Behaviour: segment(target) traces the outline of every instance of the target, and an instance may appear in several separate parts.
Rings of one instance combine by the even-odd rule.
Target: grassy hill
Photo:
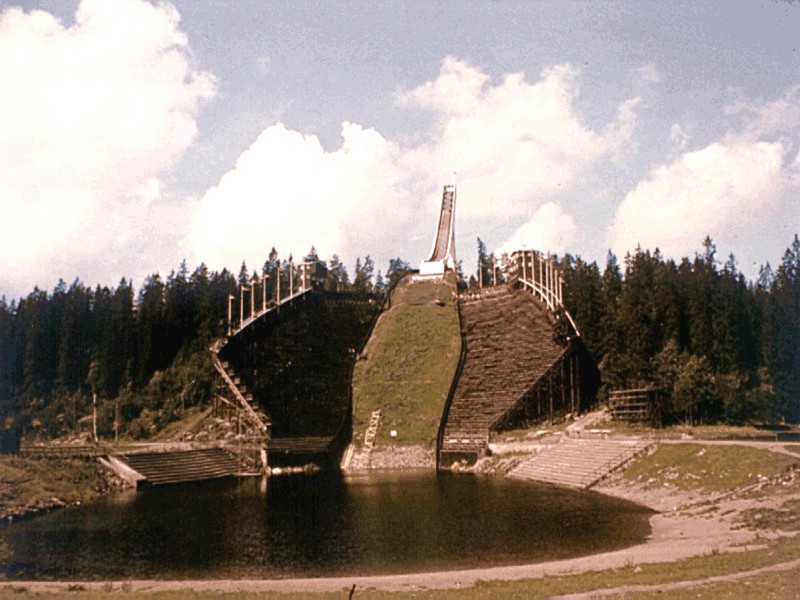
[[[377,446],[418,444],[430,448],[434,447],[441,412],[457,365],[460,348],[460,339],[453,283],[413,282],[408,277],[396,287],[391,296],[390,308],[382,314],[363,355],[356,365],[353,378],[354,416],[354,441],[361,442],[373,410],[380,407],[382,416],[376,439]],[[397,430],[397,438],[390,437],[390,430]]]

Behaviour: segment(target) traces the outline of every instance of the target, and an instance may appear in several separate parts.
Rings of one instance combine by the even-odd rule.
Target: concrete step
[[[647,441],[639,440],[574,440],[566,438],[524,461],[508,474],[513,477],[563,485],[570,487],[587,488],[647,449],[652,443]]]
[[[129,467],[143,476],[147,484],[154,485],[159,485],[220,478],[232,476],[241,471],[241,466],[236,458],[224,450],[219,448],[210,449],[121,455],[119,458]]]

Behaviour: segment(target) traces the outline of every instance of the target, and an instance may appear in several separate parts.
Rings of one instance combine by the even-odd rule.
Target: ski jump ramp
[[[443,190],[442,201],[440,209],[438,225],[432,249],[429,258],[421,263],[419,275],[425,277],[442,277],[447,269],[455,271],[457,267],[455,247],[455,233],[454,229],[455,217],[456,189],[454,185],[446,185]]]

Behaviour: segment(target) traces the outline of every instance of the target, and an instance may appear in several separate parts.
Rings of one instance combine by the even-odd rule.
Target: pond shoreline
[[[764,500],[744,499],[738,493],[710,498],[702,495],[631,483],[618,473],[595,487],[594,492],[631,501],[657,511],[650,517],[651,535],[647,541],[624,549],[568,559],[520,565],[387,575],[275,579],[161,580],[126,580],[117,584],[133,592],[190,591],[205,592],[337,592],[350,589],[354,584],[360,589],[371,588],[389,591],[415,591],[431,589],[470,587],[479,581],[511,581],[622,568],[645,563],[671,563],[685,558],[731,552],[743,552],[763,547],[780,534],[737,527],[735,520],[736,514],[753,507],[766,505]],[[108,582],[86,581],[16,581],[0,582],[0,590],[22,587],[31,592],[62,592],[70,589],[107,590]],[[372,465],[377,469],[416,469],[416,459],[424,455],[414,450],[415,459],[405,463],[396,461],[402,453],[389,452]],[[777,480],[763,484],[767,486],[787,485]]]
[[[707,507],[688,507],[682,503],[692,499],[685,495],[665,494],[659,490],[649,491],[617,481],[610,481],[598,492],[636,502],[655,509],[660,506],[663,511],[654,513],[650,519],[652,533],[647,541],[624,549],[567,559],[520,565],[385,575],[274,579],[158,580],[126,580],[117,584],[132,592],[164,592],[175,591],[220,592],[336,592],[350,588],[355,584],[358,589],[370,588],[388,591],[416,591],[431,589],[471,587],[478,581],[502,580],[510,581],[580,573],[628,566],[641,563],[670,562],[698,555],[730,551],[741,545],[754,542],[757,533],[749,530],[734,530],[725,519],[709,518],[706,513]],[[79,588],[102,591],[109,582],[87,581],[13,581],[14,586],[22,586],[34,593],[73,590]],[[671,510],[664,510],[669,503]]]

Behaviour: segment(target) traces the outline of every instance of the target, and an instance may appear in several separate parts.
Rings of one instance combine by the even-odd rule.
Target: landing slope
[[[434,448],[441,414],[457,364],[460,350],[460,339],[453,284],[415,281],[406,279],[396,287],[390,300],[390,307],[381,315],[363,355],[356,365],[353,378],[354,418],[354,442],[360,447],[373,410],[380,408],[382,415],[376,438],[376,446],[401,445],[421,445],[427,448]],[[390,437],[390,430],[397,430],[397,438]]]

